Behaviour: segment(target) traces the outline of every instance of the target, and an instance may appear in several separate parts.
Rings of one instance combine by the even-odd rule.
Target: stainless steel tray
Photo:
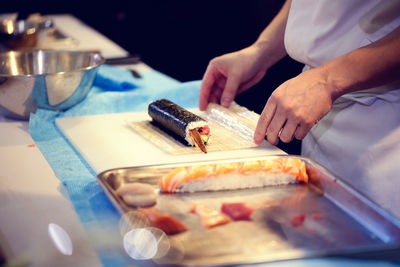
[[[151,184],[157,189],[159,178],[173,168],[180,166],[251,160],[278,157],[297,157],[305,162],[310,179],[309,185],[299,184],[230,191],[193,193],[165,194],[159,193],[156,208],[177,218],[189,227],[189,231],[168,237],[171,245],[170,253],[164,257],[170,261],[175,257],[180,258],[172,263],[180,265],[222,265],[267,262],[279,260],[339,255],[344,256],[358,255],[365,258],[387,251],[400,251],[400,223],[395,218],[314,161],[304,157],[303,156],[268,156],[219,161],[174,164],[114,169],[106,171],[98,175],[98,181],[109,198],[122,215],[136,210],[125,204],[115,191],[121,185],[125,183],[139,182]],[[193,202],[205,204],[218,210],[223,202],[244,202],[258,207],[253,214],[251,221],[237,221],[209,229],[202,226],[198,217],[189,211]],[[298,226],[292,225],[292,218],[302,214],[306,216],[304,222]]]

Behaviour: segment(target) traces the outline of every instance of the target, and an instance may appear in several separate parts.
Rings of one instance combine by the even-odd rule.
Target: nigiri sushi
[[[182,138],[186,141],[188,145],[194,146],[198,146],[203,152],[207,152],[205,145],[208,142],[210,134],[210,129],[207,122],[203,119],[195,114],[166,99],[160,99],[149,104],[148,109],[148,113],[152,120],[163,127]]]
[[[241,162],[237,162],[221,163],[205,165],[195,165],[188,167],[179,167],[174,169],[160,178],[159,184],[161,191],[170,193],[183,192],[211,191],[228,190],[262,187],[272,185],[278,185],[303,182],[308,183],[308,177],[305,164],[301,159],[295,158],[285,158],[274,158]]]

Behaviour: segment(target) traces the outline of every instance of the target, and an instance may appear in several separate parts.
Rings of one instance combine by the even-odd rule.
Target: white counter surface
[[[98,258],[86,239],[84,230],[68,198],[63,192],[63,187],[30,136],[26,122],[0,122],[0,239],[0,243],[6,258],[21,261],[28,262],[34,266],[56,265],[60,266],[75,265],[95,266],[100,265]],[[50,224],[57,224],[67,232],[75,246],[73,255],[63,255],[54,244],[48,232]]]
[[[9,262],[28,263],[32,266],[101,266],[99,259],[86,238],[84,230],[68,198],[63,192],[63,187],[44,157],[34,143],[29,133],[27,121],[16,121],[4,117],[0,110],[0,256],[5,257]],[[129,53],[119,46],[71,15],[57,15],[51,16],[58,30],[78,41],[77,49],[100,51],[104,57],[123,57]],[[62,227],[69,236],[74,244],[72,255],[65,255],[66,251],[62,249],[58,249],[49,235],[49,225]]]

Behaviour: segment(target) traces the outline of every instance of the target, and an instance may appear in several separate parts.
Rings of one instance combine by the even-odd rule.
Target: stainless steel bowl
[[[104,63],[104,58],[98,53],[75,51],[45,50],[22,50],[16,51],[0,52],[0,107],[5,110],[8,117],[23,119],[29,118],[30,113],[34,112],[39,108],[55,110],[64,110],[69,108],[82,101],[88,93],[93,83],[99,66]]]
[[[35,21],[23,20],[12,20],[10,19],[1,21],[0,26],[0,43],[5,46],[5,50],[27,49],[31,49],[35,47],[38,41],[38,36],[40,32],[49,28],[53,27],[53,22],[50,20]]]

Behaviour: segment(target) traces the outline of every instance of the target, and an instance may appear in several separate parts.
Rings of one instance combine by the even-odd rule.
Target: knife
[[[105,60],[105,64],[114,65],[124,65],[137,64],[141,62],[141,59],[139,55],[129,55],[125,57],[106,58]]]

